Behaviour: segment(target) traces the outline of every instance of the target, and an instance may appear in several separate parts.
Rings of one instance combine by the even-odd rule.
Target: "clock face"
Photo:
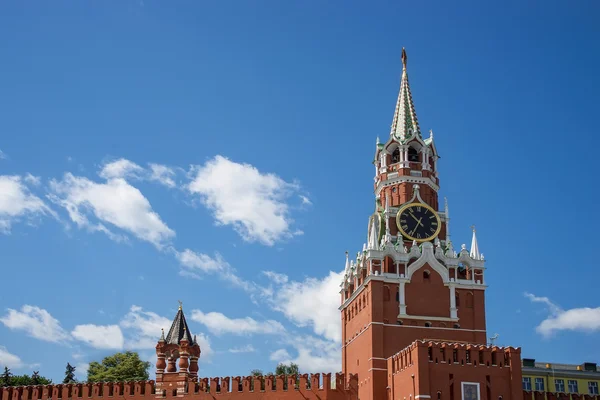
[[[437,236],[441,228],[440,220],[436,211],[428,205],[421,203],[410,203],[401,207],[397,215],[397,226],[402,235],[411,240],[422,242],[431,240]]]

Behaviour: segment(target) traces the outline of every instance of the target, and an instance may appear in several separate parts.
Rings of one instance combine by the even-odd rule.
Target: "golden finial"
[[[404,46],[402,49],[402,53],[401,60],[402,58],[403,67],[406,68],[407,64],[407,56]]]
[[[179,306],[178,310],[180,310],[181,312],[182,308],[182,301],[178,300],[179,304]]]

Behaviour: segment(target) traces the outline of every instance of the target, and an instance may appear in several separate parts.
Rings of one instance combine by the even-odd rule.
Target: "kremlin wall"
[[[201,348],[189,329],[181,305],[166,336],[163,332],[156,344],[156,380],[144,382],[87,383],[29,387],[0,387],[0,400],[84,400],[179,398],[194,399],[295,400],[597,400],[600,374],[595,364],[587,363],[562,372],[540,367],[531,359],[523,365],[520,348],[495,346],[488,343],[485,314],[486,260],[480,251],[474,227],[470,250],[464,244],[455,248],[451,238],[449,206],[445,199],[443,210],[439,209],[439,190],[438,153],[432,131],[426,139],[420,129],[408,80],[406,51],[402,50],[403,71],[390,133],[384,141],[376,140],[374,152],[374,210],[369,219],[362,251],[346,257],[343,279],[340,286],[341,356],[341,373],[287,376],[199,378]]]

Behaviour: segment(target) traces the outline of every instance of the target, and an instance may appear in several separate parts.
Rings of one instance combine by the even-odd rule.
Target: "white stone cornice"
[[[416,184],[421,184],[426,185],[430,187],[437,192],[439,190],[439,186],[429,177],[418,177],[406,175],[399,176],[393,178],[389,178],[385,180],[380,180],[377,185],[375,192],[376,196],[378,196],[383,188],[387,186],[394,185],[400,183],[406,182]]]

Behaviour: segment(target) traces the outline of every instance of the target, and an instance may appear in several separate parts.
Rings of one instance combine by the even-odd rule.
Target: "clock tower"
[[[480,253],[474,228],[470,252],[465,245],[455,250],[450,237],[447,201],[441,211],[438,196],[440,185],[438,169],[438,155],[432,131],[424,139],[419,125],[408,80],[406,51],[402,49],[403,71],[390,133],[386,140],[377,139],[374,158],[375,172],[374,183],[375,209],[368,221],[366,240],[362,250],[352,257],[347,254],[343,281],[341,285],[342,351],[343,373],[359,374],[359,399],[385,399],[388,379],[387,360],[416,340],[427,339],[486,345],[484,259]]]

